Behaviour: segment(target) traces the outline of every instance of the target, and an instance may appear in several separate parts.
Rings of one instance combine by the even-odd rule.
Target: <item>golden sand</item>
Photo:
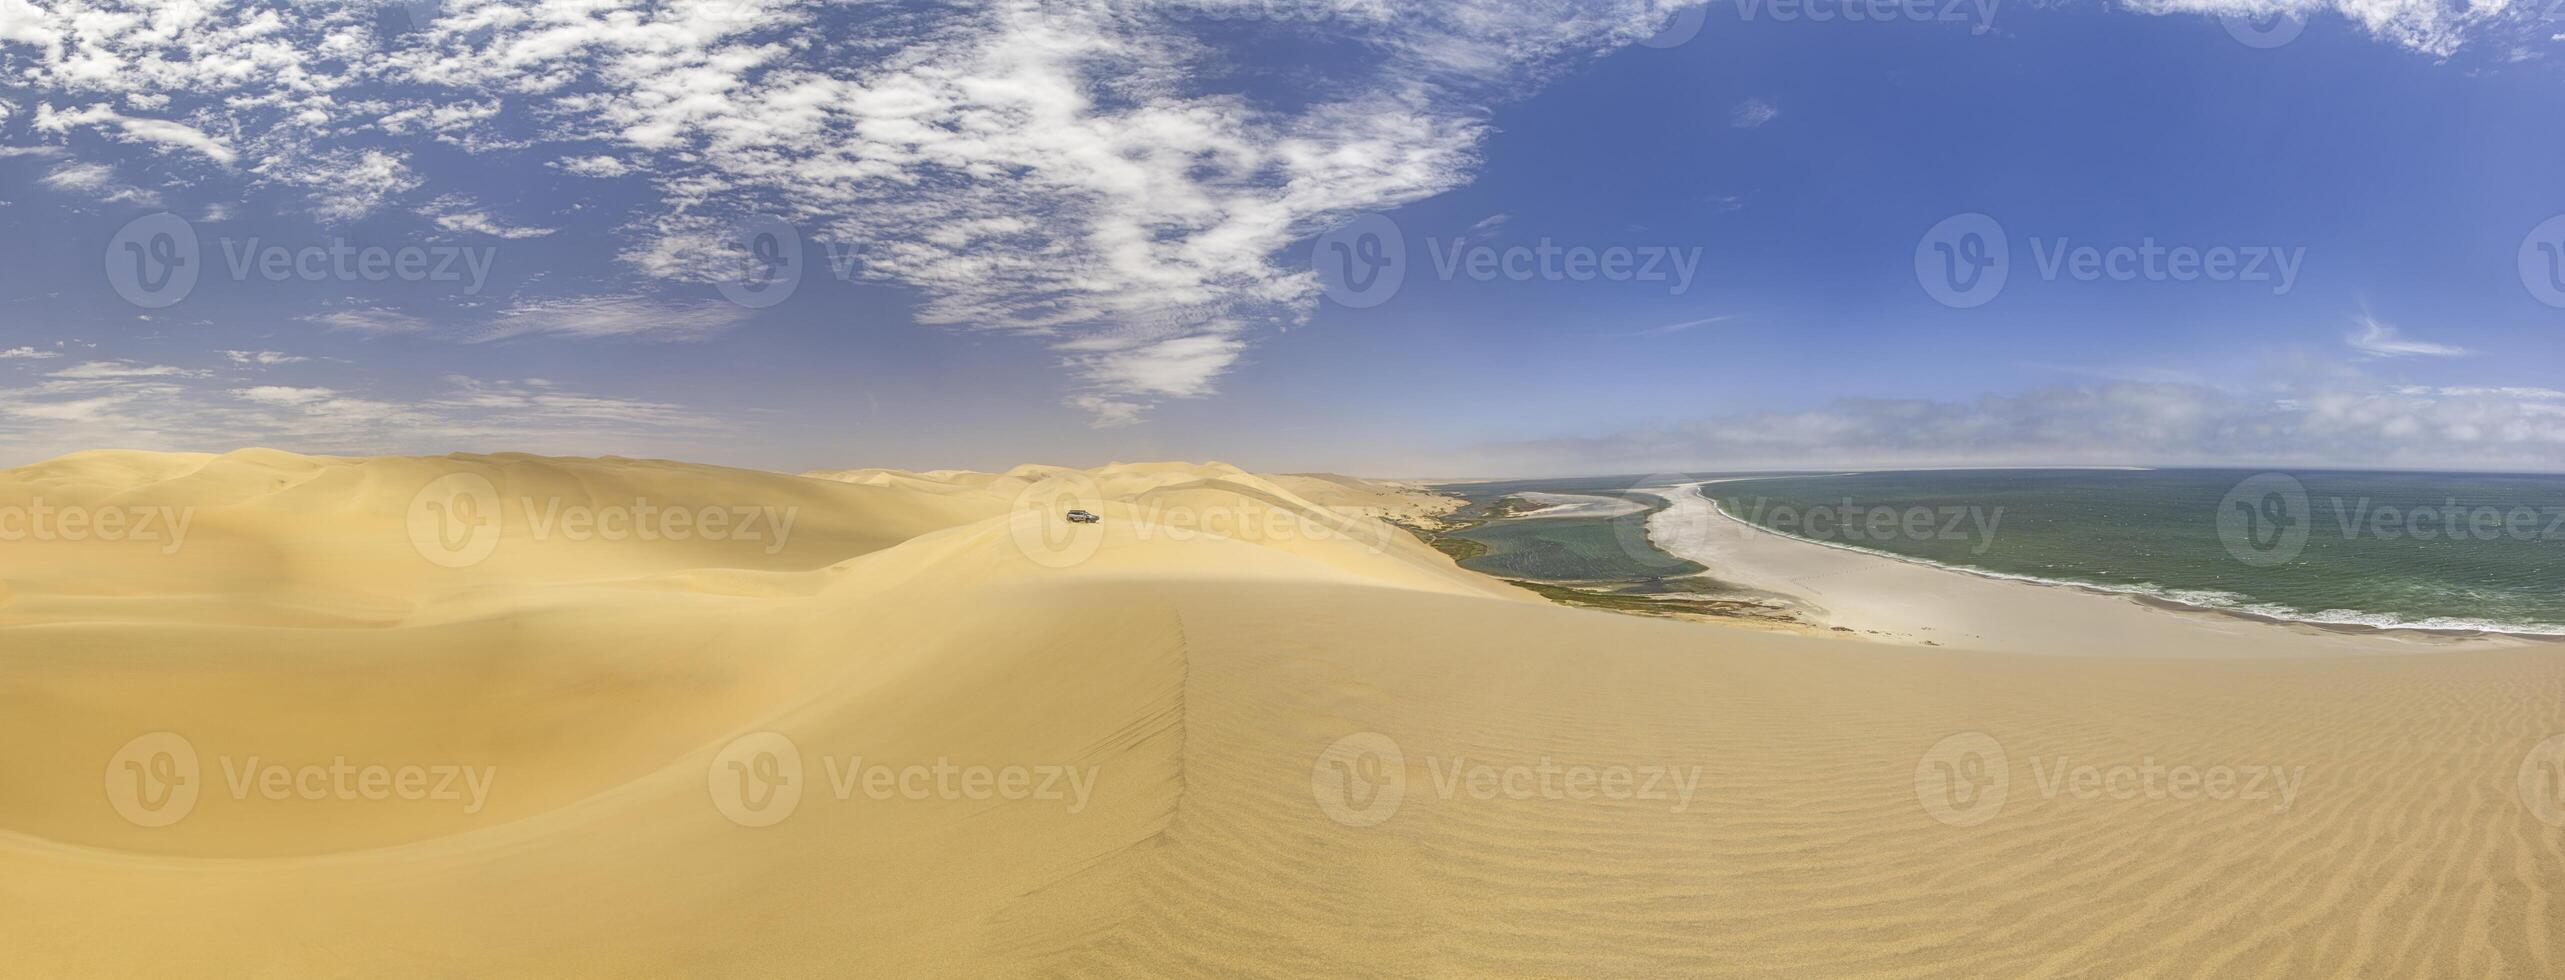
[[[1425,516],[1442,505],[1410,489],[1170,463],[986,474],[868,470],[800,477],[653,461],[490,457],[331,459],[252,450],[219,456],[92,452],[0,474],[0,515],[49,515],[0,548],[0,974],[49,977],[1650,976],[2558,976],[2564,969],[2565,652],[2547,644],[2392,644],[2273,657],[2253,628],[2199,634],[2179,659],[2109,649],[1988,652],[1785,635],[1556,607],[1474,574],[1367,515]]]

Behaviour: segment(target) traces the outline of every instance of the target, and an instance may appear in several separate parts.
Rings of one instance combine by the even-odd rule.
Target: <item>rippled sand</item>
[[[1432,509],[1401,489],[1260,478],[1227,467],[1160,464],[988,474],[857,471],[817,479],[649,461],[481,457],[343,460],[251,451],[221,456],[87,454],[0,474],[0,507],[180,508],[192,515],[185,541],[16,541],[0,555],[0,940],[25,976],[2550,976],[2565,972],[2565,738],[2565,660],[2545,645],[2440,644],[2389,657],[2326,649],[2273,658],[2259,644],[2289,632],[2243,622],[2168,659],[2096,641],[2019,654],[1790,636],[1554,607],[1472,574],[1362,514]],[[571,513],[642,518],[644,507],[770,515],[764,535],[575,535]],[[1072,529],[1056,515],[1081,504],[1105,520]]]

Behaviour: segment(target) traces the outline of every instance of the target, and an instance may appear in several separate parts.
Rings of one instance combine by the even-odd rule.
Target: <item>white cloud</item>
[[[635,296],[608,296],[526,301],[504,311],[491,332],[477,339],[490,340],[536,335],[578,339],[615,338],[676,342],[704,341],[745,323],[748,309],[718,299],[679,304]]]
[[[165,365],[150,365],[121,361],[92,361],[50,372],[47,377],[70,380],[86,380],[199,377],[203,373]]]
[[[1730,469],[1857,468],[2066,465],[2304,465],[2471,469],[2565,470],[2565,392],[2534,388],[2383,386],[2353,376],[2257,393],[2239,393],[2196,385],[2119,382],[2045,388],[1966,401],[1843,399],[1813,409],[1743,413],[1598,436],[1484,445],[1433,463],[1450,471],[1518,475]]]
[[[312,358],[272,351],[257,351],[226,350],[221,351],[232,364],[241,365],[270,366],[309,362]]]
[[[477,207],[469,200],[457,195],[448,195],[430,203],[419,212],[447,231],[481,234],[510,240],[517,240],[548,236],[556,233],[558,229],[515,226],[499,221]]]
[[[552,166],[564,172],[579,176],[599,178],[609,178],[625,176],[631,172],[631,168],[620,160],[609,156],[567,157],[553,162]]]
[[[1780,116],[1780,110],[1771,102],[1761,99],[1750,99],[1735,107],[1731,112],[1730,121],[1731,126],[1737,128],[1757,128]]]
[[[238,154],[222,141],[188,125],[167,120],[126,116],[103,104],[75,110],[57,111],[49,104],[41,104],[32,126],[39,132],[61,134],[74,127],[116,127],[125,140],[193,151],[224,167],[233,166]],[[147,93],[128,96],[131,101],[167,103],[167,96]]]
[[[24,360],[47,359],[59,357],[61,353],[53,351],[45,351],[25,346],[21,346],[0,351],[0,360]]]
[[[2467,355],[2471,352],[2462,347],[2402,338],[2396,328],[2367,314],[2354,318],[2359,328],[2345,338],[2347,344],[2359,352],[2374,357],[2398,357],[2409,356],[2454,357]]]
[[[408,334],[425,332],[430,326],[425,320],[395,311],[377,308],[368,308],[302,316],[303,321],[319,324],[331,330],[373,334]]]
[[[1307,318],[1318,300],[1314,274],[1282,257],[1336,220],[1445,193],[1471,179],[1493,106],[1534,91],[1553,73],[1654,33],[1677,0],[1590,0],[1564,5],[1495,0],[1189,0],[1173,15],[1163,0],[969,0],[932,7],[792,0],[682,0],[645,4],[559,0],[456,0],[416,31],[378,30],[378,1],[319,0],[291,5],[178,2],[130,9],[77,0],[0,0],[0,45],[15,99],[75,158],[44,185],[130,205],[155,200],[94,157],[102,144],[147,150],[151,166],[123,169],[180,184],[216,180],[301,194],[323,221],[348,222],[400,207],[453,155],[513,149],[574,176],[647,180],[654,197],[630,223],[632,269],[692,287],[728,269],[723,240],[741,218],[773,212],[846,249],[861,274],[915,288],[926,323],[1037,336],[1060,347],[1074,402],[1125,421],[1166,399],[1209,395],[1261,331]],[[2496,0],[2123,0],[2128,9],[2155,14],[2331,9],[2396,43],[2438,54],[2518,26]],[[631,298],[622,306],[664,326],[538,303],[503,317],[499,335],[698,337],[727,329],[737,314]],[[1289,75],[1273,99],[1239,95],[1244,47],[1302,39],[1314,25],[1363,47],[1323,79]],[[546,231],[522,216],[429,203],[427,218],[449,232],[521,238]],[[340,329],[414,332],[424,325],[392,314],[333,313],[315,319]],[[1758,99],[1736,108],[1740,125],[1775,119],[1774,104]]]
[[[2375,38],[2435,56],[2448,56],[2477,38],[2490,35],[2498,42],[2505,37],[2538,33],[2549,12],[2540,4],[2513,4],[2506,0],[2120,0],[2125,9],[2144,14],[2187,14],[2257,18],[2284,16],[2307,18],[2328,12],[2354,22]]]

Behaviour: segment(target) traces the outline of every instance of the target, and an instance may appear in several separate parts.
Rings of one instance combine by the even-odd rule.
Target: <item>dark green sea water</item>
[[[2302,471],[2282,473],[2214,470],[2042,471],[1909,472],[1749,479],[1704,487],[1728,514],[1770,529],[1810,539],[2005,576],[2099,587],[2209,607],[2326,624],[2565,634],[2565,476]]]

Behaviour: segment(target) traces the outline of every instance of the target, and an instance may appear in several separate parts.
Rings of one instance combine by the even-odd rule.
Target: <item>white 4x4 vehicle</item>
[[[1101,519],[1097,514],[1081,509],[1074,509],[1067,512],[1066,517],[1070,523],[1099,523]]]

